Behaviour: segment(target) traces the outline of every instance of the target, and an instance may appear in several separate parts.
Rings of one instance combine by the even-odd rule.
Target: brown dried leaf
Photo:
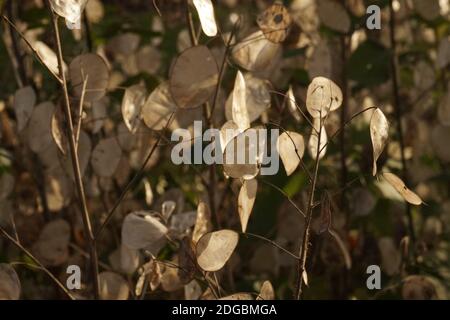
[[[82,13],[88,1],[89,0],[50,0],[51,7],[55,13],[64,18],[71,23],[75,23],[80,22]]]
[[[258,16],[257,23],[267,39],[275,43],[280,43],[284,41],[288,35],[290,26],[292,22],[292,19],[287,9],[280,3],[275,3]]]
[[[307,92],[306,105],[308,111],[313,118],[326,117],[328,113],[337,110],[341,106],[343,101],[343,97],[341,89],[331,80],[324,77],[315,77],[312,81],[308,88]]]
[[[20,280],[16,272],[13,267],[5,263],[0,263],[0,300],[19,300],[21,291],[21,285]]]
[[[239,129],[243,131],[249,128],[250,124],[249,115],[246,104],[246,85],[245,80],[242,73],[238,71],[236,76],[233,93],[232,108],[232,119]]]
[[[318,0],[318,14],[322,23],[329,28],[342,33],[347,33],[350,29],[351,25],[351,21],[350,17],[348,13],[340,2],[332,0]]]
[[[250,123],[256,120],[266,111],[271,107],[271,99],[268,85],[267,81],[256,77],[250,73],[244,73],[245,91],[245,104],[248,116]],[[225,109],[226,118],[229,120],[233,119],[233,100],[235,89],[229,96],[226,102]]]
[[[305,149],[305,145],[304,141],[303,136],[295,132],[290,132],[286,131],[281,134],[278,139],[277,144],[277,150],[280,156],[286,171],[287,176],[290,176],[297,168],[300,162],[303,157]]]
[[[383,173],[383,176],[388,183],[402,196],[404,200],[411,204],[416,205],[421,205],[423,202],[421,198],[415,193],[406,187],[405,183],[397,176],[395,174],[391,173]]]
[[[71,234],[71,227],[67,221],[59,219],[48,223],[42,230],[37,241],[33,247],[33,251],[38,259],[46,266],[59,266],[66,262],[69,257],[68,247]]]
[[[108,138],[101,140],[93,150],[91,160],[91,164],[96,174],[102,177],[109,177],[113,176],[120,162],[122,154],[122,150],[119,145],[116,138],[114,137],[112,138]]]
[[[140,84],[129,87],[126,90],[123,99],[121,108],[124,121],[126,125],[130,132],[135,133],[138,129],[141,123],[141,110],[144,105],[146,101],[147,95],[147,91],[144,85]]]
[[[236,294],[232,294],[225,297],[220,298],[219,300],[253,300],[253,296],[249,293],[234,293]]]
[[[176,106],[174,101],[169,90],[169,82],[163,82],[151,93],[147,100],[142,108],[141,118],[143,119],[147,127],[154,130],[162,130],[170,118],[171,114],[176,111]]]
[[[87,54],[79,55],[72,61],[69,67],[69,72],[70,80],[74,93],[77,98],[80,98],[82,94],[84,81],[87,79],[85,98],[85,102],[92,102],[100,100],[106,93],[109,80],[109,71],[106,63],[102,57],[96,54],[89,53]]]
[[[127,281],[120,275],[113,272],[106,271],[99,274],[100,299],[105,300],[127,300],[129,296],[129,289]]]
[[[318,152],[322,150],[319,155],[319,159],[321,159],[325,156],[327,149],[328,138],[325,127],[322,123],[322,128],[320,128],[320,118],[314,118],[313,124],[315,128],[312,130],[308,144],[308,150],[312,159],[316,160]],[[319,136],[318,132],[320,132],[320,144],[319,141]]]
[[[248,222],[253,208],[257,193],[258,184],[256,179],[252,179],[250,180],[246,180],[243,184],[239,193],[238,200],[238,208],[239,214],[242,230],[242,232],[246,232]]]
[[[260,148],[259,143],[254,143],[259,141],[258,129],[251,128],[233,138],[226,146],[223,157],[223,168],[226,175],[232,178],[242,178],[246,180],[253,179],[258,174],[259,170],[258,160],[260,155]]]
[[[259,30],[243,39],[236,45],[234,47],[232,51],[232,56],[235,62],[244,69],[251,71],[261,71],[267,68],[278,53],[281,48],[281,46],[270,41],[264,35],[263,31]]]
[[[27,86],[17,90],[14,97],[14,109],[17,121],[17,129],[20,133],[27,125],[31,117],[37,98],[34,90],[31,86]]]
[[[201,237],[205,234],[211,231],[212,231],[213,226],[212,225],[211,218],[211,214],[208,205],[204,202],[200,202],[197,208],[197,212],[196,221],[194,229],[192,236],[192,241],[193,241],[195,245]]]
[[[231,230],[222,230],[205,234],[198,242],[196,246],[196,250],[197,264],[205,271],[214,272],[222,269],[233,253],[237,245],[239,238],[238,234]]]
[[[152,216],[150,212],[139,211],[128,214],[125,218],[122,227],[122,243],[132,249],[145,249],[156,255],[166,242],[167,227],[162,224],[158,219]]]
[[[28,144],[31,150],[37,153],[45,150],[52,144],[53,140],[51,132],[51,122],[55,107],[51,102],[44,102],[35,107],[31,116],[27,129],[28,140]]]
[[[178,107],[189,109],[195,108],[208,101],[214,92],[217,85],[218,77],[218,66],[213,56],[210,51],[206,46],[200,45],[185,50],[177,59],[172,69],[169,82],[170,91],[175,102]]]
[[[372,142],[373,150],[373,176],[375,176],[377,172],[377,161],[379,157],[382,153],[385,146],[388,138],[389,124],[385,116],[381,110],[378,107],[373,114],[370,123],[370,133]]]
[[[256,300],[274,300],[275,298],[275,294],[274,289],[270,281],[264,281],[264,282],[261,287],[260,292]]]
[[[217,27],[214,14],[214,8],[211,0],[193,0],[193,3],[198,13],[203,31],[207,36],[212,37],[216,36],[217,32]]]

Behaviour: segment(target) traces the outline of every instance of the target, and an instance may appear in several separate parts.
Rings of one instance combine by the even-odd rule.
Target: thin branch
[[[95,239],[93,233],[85,195],[76,144],[75,138],[74,127],[71,114],[71,108],[68,88],[65,73],[63,67],[63,57],[62,46],[58,23],[58,16],[53,11],[49,0],[47,0],[47,5],[52,18],[55,41],[57,48],[57,54],[58,64],[61,81],[61,87],[64,97],[64,103],[63,107],[68,127],[68,137],[72,163],[76,187],[82,213],[84,231],[89,243],[90,251],[91,277],[92,275],[94,284],[93,289],[94,296],[97,300],[99,297],[98,262],[98,260]]]
[[[396,52],[395,25],[396,27],[395,17],[395,13],[392,0],[389,0],[389,7],[390,17],[389,22],[390,26],[389,31],[391,47],[391,60],[392,86],[394,97],[394,106],[397,125],[397,134],[398,136],[401,154],[402,171],[402,175],[405,182],[407,185],[409,179],[405,151],[405,145],[403,132],[402,115],[400,94],[399,90],[398,69],[398,64]],[[415,243],[416,238],[410,203],[405,202],[406,210],[406,214],[408,222],[409,233],[413,244]]]
[[[350,119],[345,122],[343,126],[342,126],[331,135],[328,139],[327,143],[324,144],[320,150],[320,152],[322,152],[343,129],[348,125],[356,118],[366,112],[370,110],[376,109],[379,107],[369,107],[365,109],[361,111],[360,111],[353,115]]]
[[[79,139],[81,131],[82,120],[83,108],[85,98],[86,90],[88,79],[88,74],[85,79],[84,77],[82,91],[80,99],[79,106],[77,114],[78,117],[77,122],[75,133],[75,143],[76,149],[78,152]]]
[[[288,250],[284,248],[275,242],[265,237],[258,235],[246,232],[247,233],[241,233],[245,236],[248,236],[256,238],[264,241],[279,249],[290,256],[297,260],[298,260],[301,258],[292,253]]]
[[[27,45],[34,54],[34,55],[41,64],[54,76],[56,80],[60,83],[63,81],[60,76],[59,76],[47,66],[41,57],[39,53],[33,46],[30,41],[26,38],[24,34],[20,32],[20,30],[15,26],[13,22],[12,22],[4,15],[2,15],[2,19],[8,23],[16,32]]]
[[[150,151],[145,160],[138,171],[124,189],[118,199],[115,203],[113,207],[109,212],[105,220],[101,225],[95,234],[95,239],[97,240],[111,219],[117,209],[134,184],[138,181],[140,177],[145,170],[147,164],[156,150],[162,138],[163,134],[161,133],[156,141],[153,145]],[[169,126],[175,114],[176,113],[172,113],[167,122],[163,131],[165,131]]]
[[[259,180],[266,184],[270,186],[278,191],[286,197],[286,198],[296,210],[296,211],[304,217],[306,218],[306,214],[301,210],[289,196],[286,192],[279,187],[269,182],[264,180]]]
[[[33,255],[15,239],[6,232],[7,231],[0,226],[0,233],[26,255],[43,271],[47,274],[58,287],[72,300],[75,300],[74,296],[69,292],[66,288],[48,269]]]
[[[314,204],[314,198],[318,174],[320,159],[321,150],[320,145],[323,125],[323,121],[321,112],[320,111],[319,135],[318,133],[317,150],[314,170],[313,179],[310,187],[309,194],[308,207],[306,215],[305,228],[302,239],[302,242],[300,246],[300,258],[298,262],[297,286],[295,296],[296,300],[300,300],[302,292],[303,278],[303,273],[306,272],[305,268],[309,245],[310,229]]]

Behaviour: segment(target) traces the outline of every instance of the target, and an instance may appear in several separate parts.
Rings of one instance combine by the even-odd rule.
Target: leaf
[[[383,173],[383,176],[388,183],[402,196],[404,200],[411,204],[416,205],[421,205],[423,202],[421,198],[415,193],[409,189],[408,189],[404,183],[399,177],[394,174],[390,173]]]
[[[280,43],[284,41],[288,35],[290,26],[292,22],[292,19],[288,11],[285,6],[280,3],[276,3],[266,9],[263,13],[259,15],[257,19],[257,23],[267,39],[275,43]]]
[[[261,287],[260,292],[256,300],[274,300],[275,298],[275,294],[274,289],[270,281],[264,281],[264,282]]]
[[[346,33],[350,30],[351,24],[350,16],[342,5],[338,1],[330,0],[318,0],[318,14],[320,19],[323,24],[331,29],[342,33]]]
[[[315,77],[312,81],[308,88],[307,92],[306,105],[308,111],[313,118],[318,118],[320,117],[325,118],[329,112],[337,110],[341,106],[343,101],[343,97],[341,89],[332,81],[324,77]]]
[[[126,90],[123,98],[121,110],[123,118],[125,123],[127,127],[132,134],[136,133],[141,123],[141,110],[144,105],[146,101],[147,96],[147,92],[144,85],[140,84],[129,87]]]
[[[211,0],[193,0],[193,3],[196,9],[199,16],[203,32],[208,36],[212,37],[216,36],[217,32],[217,27],[214,15],[214,8]]]
[[[37,258],[46,266],[59,266],[65,263],[69,257],[68,245],[70,240],[71,230],[69,223],[62,219],[58,219],[52,221],[45,225],[41,232],[37,241],[33,247],[33,251]]]
[[[303,281],[306,286],[309,286],[308,281],[308,275],[306,270],[305,269],[302,273],[302,277]]]
[[[235,293],[221,298],[218,300],[253,300],[253,296],[249,293]]]
[[[120,270],[128,274],[133,274],[139,266],[141,259],[140,255],[138,250],[132,249],[128,247],[124,244],[120,244]]]
[[[247,111],[248,116],[250,123],[256,120],[266,111],[271,107],[271,99],[268,85],[266,80],[260,79],[254,76],[250,73],[244,74],[245,90],[245,103]],[[233,102],[234,90],[229,96],[226,102],[225,109],[225,113],[227,120],[233,120]]]
[[[148,128],[155,130],[162,130],[166,125],[172,113],[176,111],[176,106],[174,100],[173,100],[169,90],[169,82],[163,82],[151,93],[144,105],[142,109],[141,117]]]
[[[248,221],[252,212],[257,193],[258,184],[256,179],[252,179],[244,181],[239,193],[238,200],[238,209],[242,230],[243,233],[245,233],[247,228]]]
[[[232,54],[233,59],[238,65],[247,70],[255,72],[257,71],[261,71],[268,67],[281,49],[281,46],[270,41],[265,37],[263,32],[260,30],[246,37],[233,47]]]
[[[322,150],[319,155],[319,159],[321,159],[325,156],[327,149],[328,137],[326,131],[325,126],[322,125],[322,128],[320,128],[320,119],[318,118],[314,118],[314,123],[313,121],[314,128],[312,131],[308,144],[308,149],[311,157],[315,160],[316,160],[318,151]],[[318,132],[320,131],[320,144],[318,147],[319,141],[319,136]]]
[[[379,157],[382,153],[385,147],[388,138],[389,124],[386,118],[381,109],[377,108],[373,114],[370,123],[370,132],[373,150],[373,176],[375,176],[377,172],[377,161]]]
[[[54,12],[60,16],[64,18],[71,23],[75,23],[80,22],[82,13],[88,1],[89,0],[50,0],[50,3]]]
[[[127,300],[129,296],[129,289],[127,281],[120,275],[116,273],[108,271],[99,273],[99,287],[100,299],[105,300]]]
[[[4,263],[0,263],[0,300],[19,300],[21,292],[21,285],[20,280],[15,270],[11,265]]]
[[[168,231],[167,227],[162,224],[158,219],[152,216],[150,212],[139,211],[128,214],[125,218],[122,227],[122,243],[132,249],[145,249],[156,255],[166,242],[166,235]]]
[[[88,53],[77,56],[71,63],[69,67],[69,72],[70,80],[74,94],[77,98],[81,98],[84,84],[84,81],[87,79],[85,98],[85,102],[92,102],[100,100],[106,93],[109,81],[109,72],[108,67],[104,59],[99,55],[91,53]]]
[[[331,201],[330,197],[327,192],[325,192],[321,202],[321,208],[320,225],[319,227],[318,234],[322,234],[326,231],[330,230],[331,224]]]
[[[288,91],[287,94],[287,103],[288,109],[294,118],[297,123],[300,123],[302,119],[302,116],[299,110],[298,111],[296,100],[294,95],[292,86],[290,86]]]
[[[246,87],[245,80],[241,72],[239,70],[236,77],[233,93],[232,108],[232,118],[235,124],[237,124],[238,128],[243,131],[250,127],[250,123],[249,116],[246,104]]]
[[[220,141],[222,153],[224,153],[225,149],[229,142],[235,138],[235,137],[241,133],[241,132],[236,124],[231,120],[228,120],[222,127],[220,131]]]
[[[226,146],[223,157],[223,168],[226,175],[232,178],[242,178],[246,180],[252,179],[257,175],[259,171],[258,158],[260,153],[258,139],[258,130],[251,128],[233,138]]]
[[[281,158],[286,171],[287,176],[290,176],[297,168],[304,154],[305,149],[305,145],[304,141],[303,136],[295,132],[290,132],[286,131],[281,134],[278,139],[277,144],[277,150]]]
[[[66,135],[64,134],[63,123],[64,123],[63,118],[63,112],[60,108],[56,108],[51,120],[51,131],[52,137],[57,146],[59,150],[63,155],[67,155],[67,151],[68,143]]]
[[[58,59],[56,53],[49,47],[44,43],[40,41],[36,41],[33,45],[34,48],[41,59],[42,61],[51,72],[57,75],[59,75]],[[67,70],[67,66],[63,61],[63,69],[65,73]]]
[[[194,230],[192,236],[192,240],[195,245],[201,237],[205,234],[211,231],[212,231],[213,228],[211,220],[211,214],[208,206],[205,202],[201,201],[198,205],[197,209],[197,213],[195,225]]]
[[[150,183],[148,179],[144,179],[145,197],[145,201],[147,205],[147,206],[151,206],[153,202],[154,197],[152,188]]]
[[[172,214],[175,210],[176,206],[176,204],[174,201],[170,200],[163,202],[161,212],[162,217],[166,220],[164,221],[168,221],[172,215]]]
[[[199,300],[202,294],[202,289],[200,285],[197,280],[193,280],[184,286],[184,290],[185,300]]]
[[[109,177],[113,176],[120,162],[122,154],[122,150],[119,145],[116,138],[114,137],[110,138],[102,139],[93,150],[91,160],[91,164],[95,173],[102,177]]]
[[[177,59],[172,69],[170,76],[169,85],[170,91],[175,102],[178,107],[188,109],[196,108],[210,99],[216,88],[218,80],[218,66],[211,52],[206,46],[200,45],[185,50]]]
[[[217,271],[223,268],[225,264],[229,259],[236,248],[239,238],[238,234],[231,230],[222,230],[205,234],[198,242],[196,246],[196,254],[198,266],[204,270],[204,271],[213,272]]]
[[[17,121],[17,130],[20,132],[25,128],[32,115],[33,109],[36,103],[37,98],[35,92],[33,88],[29,86],[17,89],[14,98],[14,109]]]
[[[137,282],[135,289],[135,294],[140,297],[143,287],[145,280],[149,281],[150,286],[150,290],[154,291],[158,288],[161,283],[162,275],[161,267],[159,263],[155,259],[151,259],[150,261],[142,266],[139,271],[140,275]]]
[[[27,127],[28,144],[31,150],[38,153],[48,148],[52,144],[53,140],[51,132],[51,122],[55,107],[51,102],[44,102],[35,107],[33,111]]]

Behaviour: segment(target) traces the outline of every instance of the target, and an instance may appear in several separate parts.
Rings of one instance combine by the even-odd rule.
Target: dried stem
[[[29,40],[24,36],[14,24],[14,23],[9,20],[9,18],[4,15],[2,15],[2,19],[8,23],[15,31],[27,45],[34,54],[34,55],[41,64],[54,76],[57,81],[61,83],[62,79],[46,65],[39,53],[33,46]]]
[[[159,144],[163,137],[162,131],[157,140],[153,145],[149,153],[138,171],[124,189],[118,199],[115,203],[113,207],[109,212],[105,220],[101,225],[95,234],[95,239],[97,240],[111,219],[117,209],[134,184],[138,181],[145,169],[152,156],[156,150]],[[175,114],[176,113],[172,113],[169,118],[163,130],[164,132],[168,128]]]
[[[57,54],[59,71],[59,75],[62,81],[61,86],[64,97],[64,102],[63,109],[68,127],[68,137],[72,163],[76,187],[82,213],[83,224],[85,235],[88,240],[90,252],[90,257],[91,275],[93,279],[93,290],[94,296],[97,300],[99,297],[98,262],[96,243],[93,232],[85,196],[76,144],[75,137],[74,127],[71,114],[71,108],[69,94],[66,77],[63,67],[63,55],[58,23],[58,17],[52,10],[50,2],[47,0],[47,4],[51,15],[56,46],[57,46]]]
[[[347,36],[343,35],[341,37],[341,57],[343,69],[342,70],[342,79],[343,105],[341,108],[340,121],[342,129],[340,133],[341,172],[341,186],[344,187],[346,186],[348,178],[348,172],[346,160],[347,156],[346,151],[346,145],[345,124],[347,116],[348,100],[348,82],[346,66],[347,64],[347,59],[348,45]],[[342,191],[340,204],[342,209],[346,212],[347,220],[349,216],[347,209],[346,193],[346,188],[343,188]]]
[[[310,233],[310,229],[314,204],[314,198],[317,181],[321,150],[320,145],[323,122],[320,112],[320,121],[317,145],[317,151],[312,182],[310,186],[309,194],[308,205],[306,216],[305,227],[300,248],[300,258],[298,262],[297,286],[295,296],[296,300],[300,300],[302,292],[303,278],[303,274],[306,270],[305,269],[306,261],[308,253]]]
[[[405,145],[403,132],[402,115],[400,94],[399,90],[398,69],[398,64],[396,52],[395,25],[395,13],[392,0],[389,1],[390,23],[390,32],[391,54],[391,58],[392,88],[394,96],[394,102],[395,114],[397,125],[397,133],[400,145],[402,168],[402,177],[408,186],[408,172],[405,153]],[[416,238],[412,216],[411,207],[409,203],[406,203],[406,213],[408,222],[409,234],[414,245]]]
[[[72,300],[75,300],[74,296],[68,291],[65,287],[47,268],[33,255],[24,247],[20,244],[20,242],[9,235],[4,228],[0,226],[0,233],[7,239],[11,242],[20,250],[30,258],[39,268],[40,269],[44,271],[61,290]]]

